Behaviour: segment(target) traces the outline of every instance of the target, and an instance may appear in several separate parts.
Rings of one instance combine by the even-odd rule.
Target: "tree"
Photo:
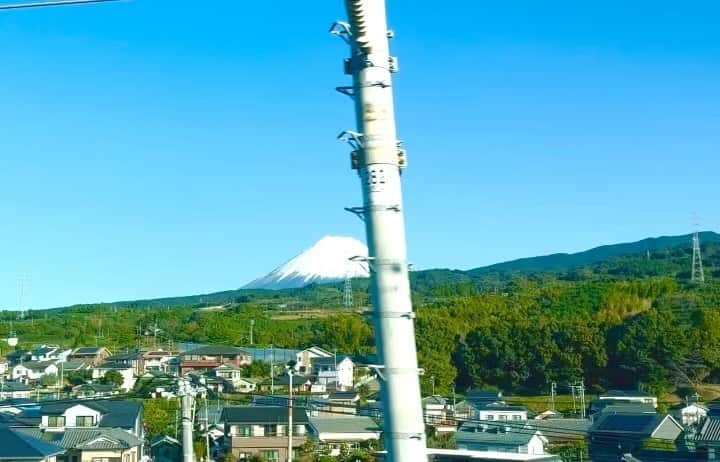
[[[41,386],[46,387],[50,387],[56,385],[58,382],[58,376],[55,374],[46,374],[41,377],[39,381]]]
[[[243,375],[247,377],[270,377],[271,368],[269,363],[264,361],[258,360],[253,360],[250,364],[243,366]]]
[[[115,370],[107,371],[100,381],[100,382],[104,384],[110,384],[117,388],[118,388],[124,383],[124,379],[121,373]]]

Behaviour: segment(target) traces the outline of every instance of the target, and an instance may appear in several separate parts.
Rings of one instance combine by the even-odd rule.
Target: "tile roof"
[[[457,431],[455,438],[458,445],[466,444],[470,443],[497,446],[510,446],[515,447],[525,445],[529,443],[535,433],[526,428],[507,427],[497,426],[488,427],[484,431],[482,426],[474,423],[464,423]]]
[[[95,355],[101,352],[106,349],[103,347],[80,347],[75,350],[72,354],[75,355]]]
[[[365,416],[343,417],[317,417],[311,416],[309,419],[311,425],[317,433],[377,433],[381,432],[381,428],[377,424],[372,418]]]
[[[600,398],[605,399],[634,397],[639,398],[656,398],[656,396],[651,394],[636,390],[609,390],[604,394],[600,395]]]
[[[31,436],[45,440],[66,449],[128,449],[137,446],[142,445],[143,441],[134,435],[117,428],[94,428],[90,429],[82,428],[68,428],[62,432],[48,432],[38,428],[21,428],[17,430]]]
[[[32,459],[39,459],[58,454],[63,453],[64,449],[57,445],[42,440],[10,428],[0,428],[0,458],[5,459],[21,459],[25,458]]]
[[[592,426],[590,430],[591,433],[619,433],[628,435],[632,434],[641,436],[650,437],[655,431],[666,419],[670,419],[682,432],[682,426],[677,423],[673,418],[666,414],[656,414],[645,413],[641,414],[604,414],[600,416]]]
[[[356,400],[360,397],[358,392],[354,391],[336,391],[330,393],[328,397],[329,400]]]
[[[621,404],[611,404],[602,408],[599,412],[607,414],[628,414],[657,413],[656,409],[652,404],[630,403],[625,403]]]
[[[234,424],[250,423],[261,424],[279,424],[286,423],[288,418],[288,408],[284,406],[232,406],[223,408],[220,420],[227,423]],[[293,415],[293,420],[298,424],[305,424],[309,423],[307,415],[304,411],[296,409]]]
[[[25,384],[21,382],[5,381],[0,385],[0,389],[4,392],[11,392],[30,391],[34,389]]]
[[[443,397],[438,395],[431,395],[433,396],[429,396],[422,399],[422,404],[424,405],[428,404],[433,405],[439,405],[444,406],[447,404],[447,400]]]
[[[331,365],[340,364],[343,360],[347,359],[351,361],[350,357],[343,355],[338,355],[336,359],[334,356],[326,357],[320,357],[312,358],[312,363],[313,367],[320,365]]]
[[[710,442],[716,442],[720,443],[720,418],[716,417],[708,417],[705,421],[701,429],[696,438],[697,441]]]
[[[142,405],[139,401],[119,400],[106,399],[102,400],[79,400],[70,402],[45,404],[40,410],[43,415],[62,415],[67,409],[77,405],[82,405],[98,411],[103,415],[99,423],[99,427],[108,427],[133,428],[141,411]]]
[[[21,364],[21,365],[30,370],[37,371],[43,371],[51,365],[55,365],[55,361],[28,361]]]
[[[182,356],[191,355],[221,355],[225,356],[236,355],[249,355],[249,353],[243,349],[238,347],[219,345],[208,345],[184,352]]]

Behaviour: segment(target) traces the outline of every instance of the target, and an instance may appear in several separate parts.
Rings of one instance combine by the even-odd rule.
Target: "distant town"
[[[144,349],[113,352],[103,346],[68,348],[45,344],[32,349],[9,351],[0,362],[0,420],[0,460],[24,460],[52,462],[100,462],[181,461],[188,440],[196,460],[285,462],[291,448],[293,461],[367,461],[383,459],[382,440],[383,407],[378,387],[383,375],[373,356],[349,355],[315,346],[299,350],[218,345],[195,345],[183,350]],[[597,395],[588,395],[580,382],[563,394],[564,384],[554,384],[547,396],[507,396],[498,390],[468,389],[444,395],[430,393],[422,399],[430,455],[436,460],[524,461],[713,460],[720,445],[720,403],[704,402],[698,394],[670,407],[653,394],[635,390],[613,390]]]

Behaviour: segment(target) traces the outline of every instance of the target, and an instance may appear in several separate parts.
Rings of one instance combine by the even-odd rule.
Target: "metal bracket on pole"
[[[402,433],[394,432],[389,434],[395,439],[411,439],[420,440],[425,436],[421,433]]]
[[[359,150],[364,147],[362,140],[364,136],[363,134],[355,131],[349,130],[345,130],[338,135],[337,139],[346,142],[351,145],[354,149]]]
[[[366,207],[348,207],[344,208],[344,210],[354,214],[363,221],[365,221],[365,217],[369,208],[371,212],[372,211],[387,211],[400,212],[401,210],[400,206],[396,205],[386,206],[377,206]]]
[[[366,311],[360,314],[371,317],[380,319],[387,318],[402,318],[411,320],[416,318],[415,312],[389,312],[387,311],[379,312],[372,310]]]
[[[349,45],[351,44],[350,37],[352,36],[351,27],[349,23],[342,21],[336,21],[330,26],[329,33],[336,36],[340,38],[344,41]]]
[[[375,365],[371,364],[366,367],[376,372],[379,377],[384,381],[386,380],[386,374],[393,375],[402,375],[404,374],[421,375],[421,376],[425,374],[425,370],[422,368],[388,368],[383,365]]]
[[[334,89],[340,93],[353,98],[355,98],[356,88],[352,86],[339,86]],[[389,83],[381,81],[377,81],[370,84],[361,87],[373,87],[388,88],[391,86]]]

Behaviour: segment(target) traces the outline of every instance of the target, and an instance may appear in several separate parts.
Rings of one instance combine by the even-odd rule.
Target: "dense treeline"
[[[453,386],[460,390],[471,386],[497,387],[509,392],[546,392],[551,382],[562,384],[583,380],[589,390],[642,387],[660,392],[704,382],[720,382],[720,280],[720,244],[704,245],[707,281],[702,285],[689,282],[690,251],[682,248],[662,249],[636,256],[622,257],[590,266],[554,272],[499,272],[472,276],[465,272],[438,270],[413,275],[413,297],[417,312],[417,341],[425,391],[449,392]],[[77,307],[28,313],[26,320],[13,320],[23,348],[34,343],[49,342],[72,346],[103,344],[115,351],[140,344],[165,346],[182,341],[248,345],[250,325],[254,321],[254,345],[296,348],[315,344],[347,353],[371,353],[374,349],[373,333],[365,316],[337,308],[341,298],[338,286],[323,286],[294,291],[262,292],[236,297],[219,309],[151,304],[147,306],[115,304]],[[11,313],[3,313],[0,337],[9,333]],[[312,311],[288,311],[293,302],[324,309]],[[358,295],[366,295],[367,284],[355,284]]]

